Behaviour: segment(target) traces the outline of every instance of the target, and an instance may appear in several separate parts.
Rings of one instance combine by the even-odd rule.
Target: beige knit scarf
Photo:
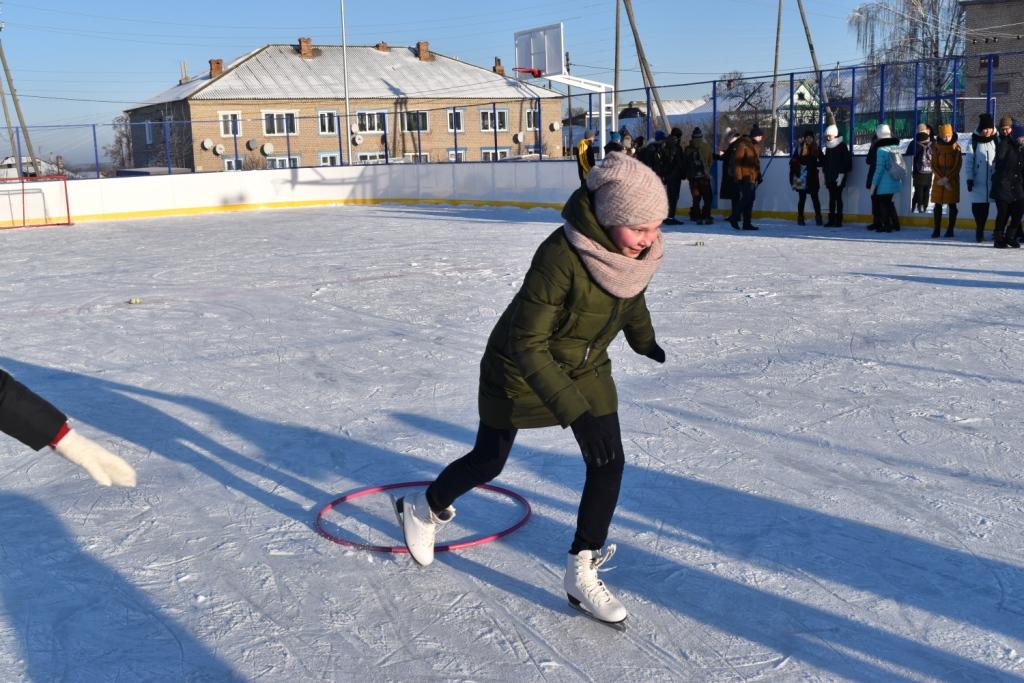
[[[580,255],[585,268],[598,285],[613,296],[624,299],[634,297],[644,290],[661,264],[664,253],[663,241],[661,236],[638,258],[633,258],[610,251],[586,236],[568,222],[562,227],[568,240]]]

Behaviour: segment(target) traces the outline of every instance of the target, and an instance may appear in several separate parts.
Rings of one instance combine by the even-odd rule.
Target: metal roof
[[[423,61],[417,57],[415,48],[392,46],[387,53],[372,46],[349,46],[347,50],[349,98],[361,99],[436,98],[463,98],[488,100],[562,97],[558,92],[499,75],[489,70],[432,51],[433,60]],[[342,47],[334,45],[314,45],[312,59],[302,59],[296,45],[267,45],[225,67],[224,73],[214,80],[205,75],[159,94],[136,106],[142,106],[177,101],[188,98],[201,101],[220,100],[337,99],[344,98]]]

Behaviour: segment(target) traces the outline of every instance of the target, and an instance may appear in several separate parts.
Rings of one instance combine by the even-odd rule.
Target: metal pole
[[[163,122],[164,143],[165,149],[165,157],[169,176],[172,175],[172,164],[170,144],[170,121],[165,119]]]
[[[285,130],[286,144],[286,168],[291,168],[291,158],[290,135],[290,129],[288,123],[288,116],[286,113],[283,118]]]
[[[96,124],[92,124],[92,132],[94,147],[94,155],[96,170],[96,179],[100,178],[100,163],[98,143],[97,129]]]
[[[498,146],[497,115],[496,102],[492,102],[492,126],[494,145],[494,150],[492,160],[492,162],[497,161],[498,153]]]
[[[646,98],[646,141],[650,144],[652,135],[652,123],[651,90],[650,86],[645,88]]]
[[[717,81],[712,81],[712,143],[716,151],[721,150],[718,131],[717,91]],[[712,164],[711,172],[712,178],[712,207],[718,209],[718,164]]]
[[[543,152],[542,118],[541,114],[542,108],[542,99],[538,96],[537,101],[536,118],[535,122],[536,132],[536,144],[538,155],[538,160],[542,161],[544,157]]]
[[[619,106],[618,95],[620,87],[620,37],[621,15],[621,0],[615,0],[615,20],[614,73],[612,103],[612,130],[618,130],[618,112]]]
[[[19,178],[23,176],[24,172],[22,164],[21,141],[21,129],[16,127],[15,131],[17,159],[17,165]]]
[[[957,102],[957,85],[958,63],[958,58],[953,56],[952,69],[952,78],[953,82],[952,89],[951,122],[955,133],[961,129],[956,126]]]
[[[880,84],[879,117],[878,124],[880,125],[884,123],[885,113],[885,100],[886,78],[886,66],[883,62],[880,67]]]
[[[817,72],[817,85],[819,94],[818,103],[818,138],[819,144],[824,138],[824,107],[823,103],[825,90],[821,71]]]
[[[341,117],[336,114],[334,116],[334,131],[338,136],[338,166],[344,166],[346,157],[341,154]],[[348,135],[344,136],[348,138]]]
[[[458,116],[458,111],[454,106],[452,109],[452,116],[454,140],[454,160],[457,164],[459,161],[458,134],[458,128],[461,121],[457,120]]]
[[[806,37],[813,66],[816,73],[820,77],[821,70],[818,62],[802,0],[797,0],[797,4],[805,32]],[[825,110],[828,116],[830,125],[835,123],[835,117],[828,103],[826,93],[819,91],[819,99],[824,102]]]
[[[794,150],[795,138],[795,80],[794,73],[791,72],[789,76],[789,100],[790,104],[789,135],[788,154],[792,155]]]
[[[234,146],[235,171],[241,170],[241,167],[238,149],[238,141],[237,118],[231,118],[231,124]]]
[[[416,163],[420,163],[422,155],[422,142],[421,133],[422,133],[418,114],[421,112],[417,112],[417,159]]]
[[[773,156],[777,149],[778,122],[777,101],[777,86],[780,50],[781,31],[783,4],[783,0],[778,0],[777,22],[775,48],[773,74],[771,107],[773,123],[772,138],[772,150]]]
[[[624,4],[633,35],[641,70],[647,81],[646,85],[653,89],[654,98],[659,110],[662,121],[663,128],[666,134],[669,133],[669,124],[665,108],[660,97],[660,95],[655,86],[654,78],[644,51],[633,9],[632,0],[621,0]]]
[[[386,112],[383,119],[384,123],[384,133],[381,139],[381,142],[383,146],[386,166],[390,164],[389,144],[389,138],[388,131],[389,133],[388,116]]]
[[[917,128],[920,122],[919,117],[919,91],[920,69],[920,62],[916,62],[914,66],[914,123],[912,147],[916,150],[916,136]]]
[[[986,59],[987,67],[986,103],[986,112],[994,116],[993,105],[992,107],[993,91],[993,55],[989,54]]]
[[[31,162],[37,176],[42,175],[40,171],[38,163],[26,124],[24,118],[16,92],[3,47],[0,40],[0,60],[2,64],[8,84],[9,90],[21,128],[24,132],[27,150],[28,150]]]
[[[351,161],[352,157],[350,128],[350,104],[348,82],[347,55],[347,38],[346,23],[345,4],[344,0],[340,0],[341,17],[342,39],[343,81],[345,108],[345,136],[347,144],[347,158]]]
[[[856,110],[857,106],[856,91],[856,67],[851,67],[851,94],[850,117],[850,122],[848,134],[849,138],[849,145],[852,153],[853,146],[856,142]]]
[[[11,121],[10,113],[9,113],[6,94],[3,94],[3,96],[0,100],[2,103],[4,116],[8,134],[11,152],[13,155],[15,147],[14,130]]]

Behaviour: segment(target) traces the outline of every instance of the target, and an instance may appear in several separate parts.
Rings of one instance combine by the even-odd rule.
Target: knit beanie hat
[[[666,134],[662,130],[659,130],[655,132],[655,134],[654,141],[661,141],[665,139],[666,138]]]
[[[917,127],[916,132],[919,133],[926,133],[926,135],[929,131],[929,126],[925,123],[920,123]]]
[[[749,137],[754,138],[754,137],[763,136],[763,132],[761,128],[756,124],[754,124],[750,132]]]
[[[703,138],[703,134],[701,128],[697,127],[693,130],[691,137],[693,139],[699,139]]]
[[[953,136],[953,128],[951,124],[941,124],[939,127],[939,137],[942,138],[948,136],[952,138]]]
[[[1008,127],[1013,127],[1013,118],[1009,116],[1005,116],[1000,119],[999,124],[999,128]]]
[[[668,202],[665,187],[661,180],[647,165],[623,153],[613,152],[607,155],[602,164],[591,170],[586,179],[587,188],[593,193],[593,203],[598,222],[605,228],[627,225],[640,225],[663,220],[668,213]]]
[[[609,140],[612,142],[620,142],[622,138],[621,134],[617,132],[612,132],[611,134],[610,132]]]
[[[839,137],[839,128],[835,125],[829,125],[825,130],[825,136]]]
[[[886,124],[881,124],[876,127],[875,133],[878,139],[890,138],[892,136],[890,127]]]
[[[988,113],[983,113],[979,115],[979,122],[978,129],[995,128],[992,114]]]

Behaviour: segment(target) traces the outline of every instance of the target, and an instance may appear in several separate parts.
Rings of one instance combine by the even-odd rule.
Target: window
[[[145,140],[145,144],[149,145],[153,144],[153,137],[151,125],[151,121],[147,120],[144,122]]]
[[[386,159],[385,152],[381,151],[377,152],[359,152],[356,159],[361,163],[376,164],[385,163]]]
[[[508,131],[508,109],[486,109],[480,111],[481,127],[481,131]],[[495,114],[497,115],[496,124],[495,123]]]
[[[510,148],[481,148],[481,159],[484,161],[492,161],[505,159],[509,158]]]
[[[429,163],[429,153],[404,153],[403,156],[404,160],[411,163]]]
[[[531,145],[524,145],[524,154],[540,154],[540,149],[539,145],[533,144]]]
[[[401,117],[402,127],[403,132],[429,132],[427,113],[426,111],[417,111],[413,112],[404,112]]]
[[[540,120],[540,111],[537,109],[530,109],[526,111],[526,129],[533,131],[538,129]]]
[[[806,94],[803,92],[798,92],[797,95],[797,100],[800,102],[805,102],[806,100]]]
[[[233,158],[224,158],[225,170],[228,171],[241,170],[241,159],[235,160],[237,159]]]
[[[332,135],[336,134],[337,130],[336,124],[337,120],[337,111],[318,111],[319,127],[319,133],[322,135]]]
[[[386,132],[386,111],[377,111],[375,112],[357,112],[357,119],[358,131],[361,133],[382,133]]]
[[[299,168],[300,156],[293,156],[289,157],[283,156],[271,156],[267,158],[267,169]]]
[[[336,166],[340,165],[339,152],[321,152],[319,155],[319,166]]]
[[[448,160],[451,162],[462,162],[466,160],[466,155],[467,151],[466,148],[460,148],[456,149],[450,148],[448,150]]]
[[[296,117],[295,112],[264,112],[264,134],[270,136],[282,136],[288,134],[296,134]]]
[[[464,132],[463,121],[463,116],[464,110],[460,109],[453,109],[447,111],[448,132]]]
[[[221,137],[233,137],[235,134],[242,135],[242,125],[240,112],[218,112],[220,123],[220,133]]]

